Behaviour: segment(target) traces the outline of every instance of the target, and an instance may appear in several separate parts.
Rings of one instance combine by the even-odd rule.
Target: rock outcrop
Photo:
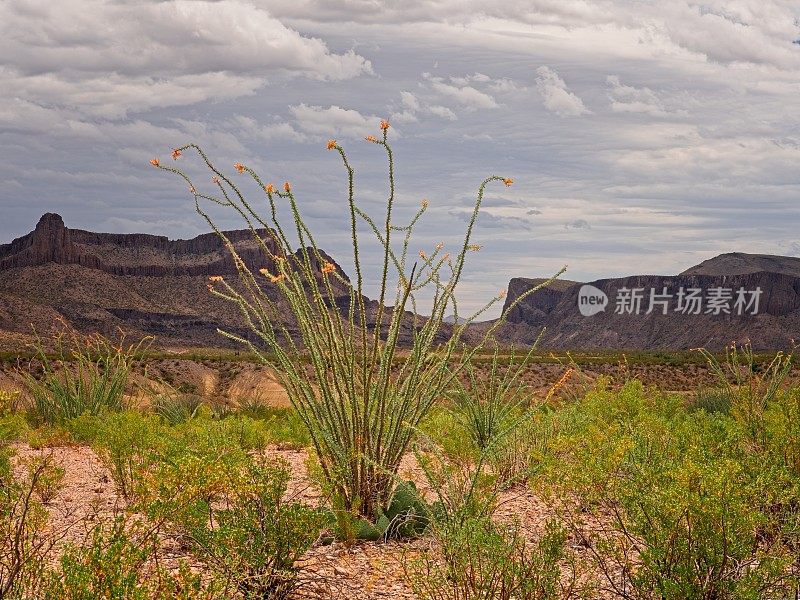
[[[166,237],[144,234],[106,234],[66,228],[61,215],[47,212],[39,221],[33,232],[0,247],[0,271],[17,268],[33,267],[50,263],[81,266],[120,276],[202,276],[236,274],[234,259],[217,233],[204,234],[189,240],[170,240]],[[223,232],[249,268],[273,267],[251,232],[246,230]],[[276,247],[267,230],[261,229],[256,231],[269,250],[274,254]]]
[[[228,346],[233,344],[216,332],[220,328],[243,337],[252,336],[236,304],[211,296],[206,288],[210,276],[222,275],[235,285],[238,280],[236,265],[225,240],[216,233],[204,234],[189,240],[170,240],[166,237],[143,234],[107,234],[67,228],[60,215],[49,213],[41,217],[33,232],[0,247],[0,331],[31,334],[32,328],[45,332],[61,319],[80,331],[113,334],[120,328],[135,337],[155,335],[160,346]],[[277,273],[277,268],[269,256],[279,254],[268,230],[260,229],[255,232],[244,230],[221,232],[254,274],[263,267]],[[279,293],[263,278],[264,290],[276,304],[285,325],[293,332],[294,325]],[[336,282],[333,293],[346,294],[346,286]],[[321,252],[320,260],[335,263],[327,254]],[[341,268],[335,265],[340,274],[347,279]]]
[[[759,349],[785,349],[800,337],[800,259],[736,253],[711,259],[676,276],[641,276],[596,280],[587,284],[559,281],[525,299],[509,312],[507,332],[528,343],[544,330],[540,345],[551,348],[680,350],[701,347],[719,349],[734,341],[749,341]],[[526,290],[542,280],[513,279],[509,286],[506,302],[507,308]]]

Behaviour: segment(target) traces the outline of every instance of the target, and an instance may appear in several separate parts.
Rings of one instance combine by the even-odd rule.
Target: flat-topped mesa
[[[188,240],[170,240],[166,237],[146,234],[107,234],[67,228],[59,214],[48,213],[42,216],[33,232],[0,247],[0,271],[35,266],[49,263],[74,264],[96,269],[115,275],[148,276],[164,276],[234,274],[237,266],[220,236],[215,233],[204,234]],[[238,254],[249,268],[256,270],[263,267],[274,268],[250,230],[222,232],[233,244]],[[275,252],[276,246],[265,228],[256,231],[270,252]]]
[[[515,278],[509,283],[505,308],[513,307],[506,316],[509,324],[531,328],[537,335],[545,330],[540,342],[546,348],[688,349],[702,346],[718,349],[734,341],[750,340],[759,349],[783,349],[793,346],[793,340],[800,339],[800,258],[732,253],[713,258],[673,276],[642,275],[596,280],[585,283],[557,281],[518,302],[522,294],[544,280]]]

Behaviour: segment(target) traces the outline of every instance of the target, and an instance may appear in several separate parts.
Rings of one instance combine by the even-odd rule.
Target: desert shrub
[[[19,413],[11,413],[0,417],[0,444],[6,443],[24,438],[29,430],[29,426],[23,414]]]
[[[59,568],[50,571],[46,576],[41,597],[63,600],[87,600],[99,598],[134,600],[149,600],[149,590],[140,581],[145,564],[155,550],[155,538],[149,536],[138,540],[125,531],[125,519],[116,518],[111,525],[99,524],[92,530],[89,545],[68,545],[61,558]]]
[[[0,444],[0,599],[15,599],[28,597],[28,592],[37,588],[46,557],[59,536],[59,532],[48,531],[47,524],[48,516],[46,510],[35,496],[39,480],[46,468],[44,464],[34,466],[20,482],[13,477],[10,459],[11,451]]]
[[[488,465],[493,473],[507,486],[526,481],[529,476],[538,472],[547,457],[549,443],[553,435],[553,425],[552,414],[545,404],[535,409],[531,409],[529,413],[493,447],[487,458]]]
[[[794,387],[783,392],[776,394],[765,415],[765,423],[768,447],[772,455],[800,478],[800,388]]]
[[[713,354],[704,350],[699,350],[706,359],[710,371],[717,376],[720,386],[728,393],[731,403],[730,413],[737,421],[747,434],[750,442],[756,449],[763,449],[766,445],[765,413],[769,404],[776,396],[792,368],[792,354],[776,353],[768,363],[760,362],[749,343],[740,346],[735,343],[726,348],[725,360],[721,361]]]
[[[39,587],[27,598],[47,600],[93,600],[101,598],[119,600],[212,600],[223,597],[216,580],[192,573],[183,560],[178,566],[177,572],[170,572],[158,565],[155,556],[158,550],[158,537],[155,529],[140,521],[118,516],[113,521],[100,523],[94,526],[83,543],[66,546],[56,567],[49,568],[43,575]]]
[[[527,546],[524,538],[516,527],[504,528],[487,519],[469,519],[457,527],[437,529],[436,538],[441,545],[440,550],[409,561],[405,565],[406,577],[417,596],[426,600],[553,600],[562,597],[560,560],[564,559],[564,549],[567,533],[565,529],[553,521],[548,522],[545,532],[532,546]]]
[[[559,433],[549,446],[555,457],[549,482],[557,490],[553,498],[563,506],[562,514],[592,553],[609,592],[622,598],[759,598],[782,597],[796,590],[797,581],[791,577],[793,520],[798,502],[797,483],[783,470],[750,452],[750,435],[734,418],[718,412],[688,412],[682,408],[680,398],[646,391],[633,380],[617,392],[599,388],[560,416]]]
[[[153,474],[163,466],[190,459],[208,460],[224,458],[242,464],[245,451],[264,449],[269,441],[269,432],[260,422],[241,416],[233,416],[222,420],[214,419],[206,406],[194,418],[172,426],[167,425],[157,416],[131,411],[107,415],[102,420],[93,445],[98,455],[111,472],[121,494],[128,500],[140,500],[143,485],[152,485]]]
[[[261,401],[251,399],[241,402],[238,415],[261,422],[269,438],[269,442],[292,448],[298,448],[308,447],[311,443],[311,439],[305,426],[297,411],[292,407],[282,408],[270,406]]]
[[[418,446],[423,450],[430,449],[428,443],[433,444],[446,456],[455,460],[464,460],[476,456],[476,448],[470,436],[463,426],[462,422],[455,417],[451,411],[437,406],[432,409],[421,422],[419,429],[423,435],[418,438]]]
[[[33,491],[37,498],[46,506],[55,498],[62,486],[65,475],[65,470],[54,463],[52,456],[45,455],[32,457],[26,461],[26,467],[29,480],[33,482]]]
[[[226,452],[234,450],[263,450],[270,441],[269,429],[261,422],[245,416],[235,415],[219,420],[214,418],[208,407],[204,407],[194,419],[184,422],[168,430],[170,438],[181,448],[188,448],[197,453],[204,454],[210,454],[214,452]]]
[[[261,397],[255,396],[240,399],[238,403],[238,412],[251,418],[268,420],[277,415],[283,414],[286,409],[274,407]]]
[[[4,417],[18,412],[22,409],[21,394],[17,391],[0,390],[0,417]]]
[[[53,348],[49,349],[40,337],[34,345],[35,359],[41,367],[42,373],[38,378],[32,375],[29,370],[23,372],[28,392],[32,399],[32,411],[36,419],[45,423],[56,423],[88,413],[94,415],[104,411],[118,411],[123,409],[123,397],[131,368],[147,340],[126,346],[122,337],[116,345],[99,334],[83,337],[75,333],[62,333],[54,336],[49,342]]]
[[[241,448],[245,450],[255,450],[260,451],[265,449],[269,443],[276,442],[274,431],[269,424],[241,415],[234,414],[220,421],[220,426],[233,441]]]
[[[162,418],[170,425],[177,425],[195,417],[200,409],[204,404],[203,397],[195,394],[177,393],[169,393],[156,395],[152,399],[152,408],[153,412]]]
[[[40,450],[46,448],[64,447],[70,445],[73,441],[69,432],[60,425],[47,425],[45,424],[30,430],[26,436],[28,444],[35,450]]]
[[[200,148],[193,143],[173,151],[175,159],[191,148],[214,174],[214,194],[202,194],[184,171],[152,159],[153,165],[181,176],[193,190],[197,210],[222,238],[231,252],[239,273],[239,282],[230,283],[221,276],[211,277],[210,292],[237,305],[262,347],[239,335],[224,334],[246,345],[260,360],[274,368],[307,429],[323,473],[345,509],[373,520],[390,503],[401,458],[408,448],[418,425],[474,352],[461,350],[462,332],[482,311],[461,322],[455,295],[469,252],[480,249],[470,239],[487,185],[496,181],[510,185],[513,181],[492,175],[481,183],[463,240],[451,257],[440,244],[429,254],[421,250],[414,265],[409,255],[412,232],[428,205],[426,200],[406,224],[398,224],[395,213],[394,159],[387,138],[389,123],[382,122],[382,138],[367,138],[385,151],[388,159],[389,196],[384,215],[376,221],[355,203],[354,172],[342,147],[333,139],[327,146],[341,157],[348,179],[346,207],[352,241],[355,282],[350,281],[320,250],[300,211],[292,187],[287,181],[281,191],[263,181],[254,170],[237,162],[235,168],[263,189],[269,208],[268,216],[260,216],[233,181],[212,164]],[[236,253],[234,246],[216,226],[201,202],[209,201],[233,209],[245,220],[263,254],[263,266],[255,274]],[[381,266],[376,305],[366,303],[362,258],[368,254],[379,259]],[[419,316],[416,297],[429,291],[433,301],[429,319]],[[377,253],[362,247],[359,235],[365,225],[378,242]],[[411,350],[402,354],[396,352],[406,330],[411,332]],[[287,313],[294,317],[295,335],[284,324]],[[444,327],[444,316],[454,313],[456,325]],[[526,297],[531,290],[510,303],[509,310]],[[488,305],[501,301],[498,295]]]
[[[417,458],[437,499],[429,510],[429,529],[437,549],[403,563],[406,576],[412,588],[420,598],[437,600],[544,599],[570,596],[561,587],[561,569],[559,563],[564,558],[567,530],[554,521],[548,523],[544,533],[534,545],[528,545],[517,525],[509,527],[495,523],[492,516],[496,508],[499,493],[507,484],[486,470],[487,456],[493,450],[491,445],[479,453],[475,461],[455,461],[436,451],[423,456],[417,451]]]
[[[689,410],[703,410],[709,413],[715,413],[730,414],[731,410],[732,400],[729,389],[702,386],[697,389],[689,404]]]
[[[105,420],[105,414],[93,415],[86,412],[77,417],[65,420],[60,427],[67,432],[73,442],[81,444],[94,444],[99,436],[103,432]]]
[[[144,415],[133,410],[120,413],[108,415],[103,422],[94,444],[98,456],[110,471],[120,493],[127,499],[134,499],[139,491],[138,488],[144,469],[153,462],[155,453],[164,447],[167,441],[163,428],[156,417]]]
[[[784,597],[797,586],[785,573],[791,562],[790,554],[780,543],[762,544],[756,535],[769,517],[756,509],[742,466],[731,460],[712,460],[695,454],[687,456],[675,464],[639,463],[637,470],[629,472],[614,499],[604,505],[612,511],[613,530],[597,541],[597,552],[608,580],[616,593],[633,598],[753,598]],[[616,579],[620,569],[627,579]]]
[[[156,480],[159,486],[158,496],[149,506],[150,515],[168,521],[188,540],[194,554],[224,583],[225,598],[235,593],[244,598],[286,598],[302,584],[295,563],[318,538],[328,519],[324,513],[299,503],[284,500],[290,473],[282,463],[269,464],[241,453],[233,460],[229,457],[192,457],[164,466]]]
[[[528,365],[535,349],[535,345],[522,360],[514,364],[514,353],[509,357],[500,357],[500,347],[496,345],[488,366],[488,373],[478,373],[472,361],[467,362],[464,367],[467,383],[459,381],[450,395],[452,402],[452,414],[462,425],[478,449],[482,451],[516,427],[526,416],[525,409],[531,401],[532,392],[520,377]]]
[[[633,380],[628,382],[618,391],[610,390],[608,379],[600,378],[593,389],[583,399],[560,410],[550,420],[550,434],[546,449],[542,454],[539,476],[536,483],[544,486],[544,492],[550,485],[555,487],[557,497],[577,491],[581,505],[591,506],[617,482],[621,464],[634,443],[629,434],[633,423],[650,410],[656,410],[657,405],[663,410],[667,410],[668,403],[660,405],[646,395],[640,382]]]
[[[212,577],[205,577],[200,573],[196,573],[182,560],[177,570],[169,571],[162,569],[157,570],[155,580],[150,582],[149,588],[152,600],[218,600],[222,597],[223,583]]]

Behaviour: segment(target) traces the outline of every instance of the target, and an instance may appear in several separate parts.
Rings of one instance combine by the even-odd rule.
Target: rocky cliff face
[[[67,228],[59,214],[43,215],[33,232],[0,247],[0,330],[30,335],[33,326],[40,332],[46,331],[60,319],[85,332],[97,331],[112,335],[119,328],[135,336],[156,335],[158,344],[169,346],[226,346],[232,344],[217,333],[218,327],[248,338],[249,330],[236,305],[210,295],[206,288],[209,276],[222,275],[235,284],[238,278],[235,263],[224,241],[214,232],[188,240],[170,240],[165,237],[143,234],[105,234]],[[223,232],[245,264],[255,273],[259,268],[277,269],[250,230]],[[265,281],[265,291],[277,305],[287,327],[293,332],[290,311],[281,309],[282,297]],[[276,247],[267,230],[258,230],[257,235],[274,255]],[[335,284],[333,292],[346,294],[346,286]],[[335,262],[323,252],[320,260]]]
[[[39,221],[34,231],[0,247],[0,271],[37,266],[52,263],[64,265],[78,265],[120,276],[205,276],[237,273],[234,262],[220,237],[214,233],[205,234],[189,240],[170,240],[166,237],[143,234],[106,234],[66,228],[61,215],[47,213]],[[239,255],[251,269],[273,266],[250,231],[225,231],[226,237],[233,243]],[[275,253],[275,246],[267,230],[258,230],[259,236],[270,251]]]
[[[788,348],[800,335],[800,276],[793,274],[797,259],[739,254],[718,257],[675,276],[639,276],[599,280],[588,283],[558,282],[520,302],[509,314],[510,329],[520,338],[520,325],[528,329],[523,341],[532,341],[543,328],[542,346],[555,348],[688,349],[698,347],[721,348],[733,341],[751,341],[755,347],[765,349]],[[539,280],[514,279],[510,282],[506,302],[507,306]],[[766,265],[773,270],[762,270]]]

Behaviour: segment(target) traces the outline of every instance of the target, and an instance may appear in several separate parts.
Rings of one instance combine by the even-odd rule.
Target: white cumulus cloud
[[[262,8],[242,0],[168,0],[161,2],[126,2],[107,0],[8,0],[0,3],[0,98],[12,96],[44,106],[68,108],[93,117],[116,118],[158,107],[186,106],[205,100],[224,100],[251,94],[266,84],[269,76],[301,76],[325,80],[342,80],[373,72],[369,61],[352,51],[336,54],[320,39],[301,35]]]
[[[590,113],[580,98],[568,89],[564,80],[553,70],[546,66],[541,66],[537,70],[536,86],[543,100],[546,109],[563,117],[576,116]]]
[[[290,111],[294,117],[297,125],[302,131],[314,135],[342,136],[355,138],[364,136],[374,132],[379,129],[380,117],[374,116],[365,116],[356,110],[343,108],[336,105],[332,105],[326,108],[301,103],[290,107]]]

